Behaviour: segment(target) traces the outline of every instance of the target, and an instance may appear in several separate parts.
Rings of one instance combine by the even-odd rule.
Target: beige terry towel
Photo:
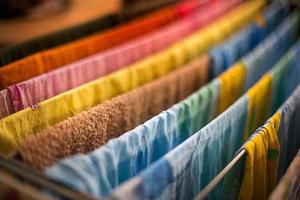
[[[106,143],[111,139],[116,137],[132,129],[176,103],[190,95],[202,85],[207,82],[208,74],[209,58],[207,54],[200,58],[196,59],[185,66],[158,79],[129,92],[118,96],[99,105],[89,110],[63,121],[44,131],[30,137],[21,144],[18,150],[23,162],[35,169],[42,170],[59,159],[78,153],[86,153],[93,150]]]

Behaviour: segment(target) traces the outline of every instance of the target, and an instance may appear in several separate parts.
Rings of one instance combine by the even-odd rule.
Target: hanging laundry
[[[298,122],[300,116],[300,112],[297,112],[300,110],[299,91],[299,87],[296,93],[292,98],[291,96],[290,100],[285,103],[280,110],[281,120],[279,132],[278,136],[280,144],[280,158],[278,176],[280,178],[282,177],[294,157],[297,153],[300,148],[300,136],[299,132],[300,128],[300,124]],[[291,80],[297,80],[297,75],[298,77],[300,72],[299,67],[297,67],[298,71],[294,73],[289,72],[288,76],[293,78]],[[290,63],[291,66],[296,66],[300,64],[297,59],[293,59]],[[282,88],[278,93],[284,95]],[[294,83],[289,86],[290,92]],[[296,55],[299,55],[300,48],[299,47]],[[280,85],[284,85],[283,81]],[[293,55],[290,56],[294,57]]]
[[[280,114],[277,113],[274,117],[261,128],[256,131],[246,143],[243,147],[247,151],[247,156],[245,166],[245,175],[244,175],[240,191],[239,198],[244,200],[251,199],[267,199],[268,195],[275,186],[276,182],[278,166],[280,149],[277,134],[279,126],[280,118]]]
[[[158,114],[186,97],[196,90],[206,82],[208,77],[208,69],[209,59],[207,55],[193,61],[186,66],[171,73],[163,77],[138,88],[122,95],[118,96],[99,105],[86,112],[83,112],[52,127],[26,140],[19,150],[22,156],[22,160],[27,163],[32,167],[39,169],[43,169],[47,166],[51,165],[56,159],[61,158],[78,153],[86,153],[95,149],[104,144],[111,139],[118,136],[142,123],[148,119]]]
[[[300,146],[300,137],[298,133],[300,129],[300,125],[296,122],[299,116],[298,111],[300,107],[300,85],[293,93],[270,119],[260,128],[256,132],[246,143],[244,147],[247,151],[247,157],[244,174],[239,197],[241,199],[267,199],[267,197],[275,186],[277,174],[281,177],[291,161],[290,159],[297,154],[297,150]],[[280,85],[280,89],[276,92],[281,95],[281,92],[288,92],[283,89],[293,89],[292,85],[300,84],[293,82],[298,79],[292,74],[298,74],[300,66],[296,59],[300,52],[300,40],[296,49],[285,57],[279,65],[291,65],[288,67],[278,67],[274,72],[275,76],[277,76],[278,85]],[[273,194],[271,198],[276,199],[282,199],[288,193],[283,193],[283,191],[288,192],[288,188],[291,180],[290,174],[287,174],[279,184],[278,188]],[[268,143],[264,141],[266,134],[270,134],[273,138],[273,142],[277,143],[277,136],[279,141],[275,146],[264,149]],[[284,73],[293,80],[290,85],[286,85],[286,83],[278,80],[284,78],[278,74],[280,73]],[[263,147],[256,146],[255,141],[259,142]],[[297,70],[295,71],[288,69],[293,67]],[[291,190],[291,195],[295,195]],[[296,173],[294,172],[287,172],[290,173]],[[295,170],[291,168],[291,171]],[[298,181],[295,178],[294,181]]]
[[[28,79],[56,68],[75,61],[116,45],[162,26],[176,19],[177,18],[176,14],[172,8],[167,8],[149,15],[139,20],[135,20],[124,25],[119,26],[113,29],[80,39],[80,40],[65,44],[58,47],[37,53],[11,63],[0,68],[0,88],[2,89],[8,86]]]
[[[223,112],[227,108],[237,99],[241,96],[245,87],[245,83],[246,67],[244,63],[243,62],[239,62],[236,64],[225,73],[220,75],[219,79],[220,81],[220,87],[219,102],[217,108],[217,113],[219,114]]]
[[[14,45],[10,45],[4,48],[0,48],[0,66],[3,66],[15,61],[19,60],[36,52],[52,48],[87,36],[93,34],[98,34],[99,32],[118,25],[126,19],[131,19],[131,16],[124,16],[124,12],[121,20],[119,14],[113,13],[115,14],[110,14],[79,25],[72,27],[43,36],[36,38],[20,43]],[[172,21],[190,14],[199,8],[208,5],[212,2],[206,1],[186,1],[175,4],[177,5],[161,8],[159,12],[153,12],[147,16],[155,16],[159,13],[170,12],[174,12],[174,17],[169,16],[169,20]],[[143,15],[147,12],[153,10],[154,9],[146,9],[138,13]]]
[[[182,41],[165,50],[127,68],[114,73],[103,78],[98,79],[75,89],[59,95],[43,102],[32,108],[28,108],[5,118],[0,121],[0,130],[1,152],[6,153],[16,148],[21,141],[29,135],[36,133],[67,118],[72,116],[99,104],[115,96],[129,91],[134,88],[161,76],[182,65],[191,60],[211,46],[220,42],[233,32],[252,19],[262,8],[265,2],[263,1],[250,1],[242,4],[217,21]]]
[[[181,199],[192,199],[222,168],[233,158],[234,154],[243,143],[244,133],[246,125],[249,120],[247,113],[254,110],[248,110],[248,106],[252,100],[248,93],[243,96],[228,109],[207,125],[195,134],[190,137],[171,151],[155,162],[137,176],[133,178],[115,190],[112,197],[114,199],[168,199],[172,198]],[[290,83],[294,83],[293,89],[299,84],[300,79],[292,80],[293,77],[288,77],[287,75],[298,71],[299,65],[293,66],[281,60],[285,60],[285,56],[289,56],[289,53],[282,58],[272,71],[286,68],[291,73],[281,73],[280,75],[284,77],[290,85],[287,89],[292,86]],[[223,190],[227,188],[221,183],[211,194],[207,199],[217,199],[222,198],[229,199],[224,195],[229,194]],[[260,85],[273,73],[269,72],[254,86],[250,89],[259,93],[269,91],[269,82],[263,87]],[[58,165],[48,169],[47,173],[52,177],[65,183],[62,177],[63,172]],[[236,199],[240,187],[231,189],[232,192],[231,197]],[[299,47],[300,41],[290,51],[296,51]],[[290,59],[294,60],[300,55],[295,55]],[[263,192],[266,194],[273,188],[269,187],[268,191]],[[264,90],[255,90],[256,86]],[[283,87],[276,83],[271,85]],[[271,82],[279,79],[270,79]],[[270,96],[274,96],[271,92]],[[229,185],[237,185],[233,183]],[[58,175],[60,171],[62,174]],[[84,190],[82,186],[80,189]]]
[[[280,21],[280,19],[287,15],[288,11],[286,4],[282,4],[279,2],[275,2],[270,5],[268,9],[262,16],[258,15],[256,18],[256,24],[254,24],[254,29],[259,29],[263,27],[264,31],[260,31],[253,34],[248,34],[248,39],[246,40],[242,38],[235,40],[235,44],[231,45],[227,45],[226,43],[220,47],[211,50],[209,55],[213,58],[212,69],[211,67],[212,73],[212,77],[215,77],[227,69],[235,63],[235,61],[247,52],[247,47],[248,49],[250,45],[250,49],[254,48],[256,45],[272,31],[273,31]],[[241,41],[245,45],[238,45]],[[255,30],[249,29],[244,31],[253,31]]]
[[[201,8],[194,13],[182,19],[180,19],[155,31],[105,51],[99,53],[91,57],[87,58],[50,72],[44,74],[29,80],[10,86],[7,88],[10,92],[12,102],[6,102],[13,105],[15,112],[31,106],[47,99],[100,77],[127,66],[163,49],[175,42],[187,36],[197,29],[199,29],[226,11],[230,4],[217,2],[210,4],[203,8]],[[204,12],[204,10],[213,10],[210,13]],[[5,106],[10,107],[11,105],[7,105]]]
[[[299,30],[299,15],[295,12],[290,16],[289,23],[283,23],[280,28],[276,31],[270,36],[269,40],[260,46],[257,50],[252,53],[248,54],[244,59],[233,68],[225,75],[220,75],[221,83],[221,87],[219,101],[218,113],[222,112],[230,105],[242,94],[244,90],[249,88],[260,78],[261,74],[265,73],[277,60],[285,51],[295,40],[298,34]],[[247,86],[243,88],[241,84],[240,87],[236,87],[235,81],[238,81],[238,79],[245,80]],[[288,38],[291,38],[291,40],[285,41],[286,34],[289,34]],[[240,77],[235,75],[236,73],[241,73]],[[228,91],[233,95],[228,96]],[[271,59],[264,59],[269,58]]]
[[[0,119],[1,119],[13,113],[14,113],[14,108],[12,104],[12,101],[11,96],[9,90],[1,90],[0,93]]]
[[[278,43],[273,47],[277,49],[277,51],[263,51],[263,49],[259,50],[261,51],[256,51],[254,55],[250,55],[244,59],[244,63],[246,64],[247,68],[247,76],[246,80],[247,88],[249,88],[249,86],[254,84],[258,79],[259,81],[259,72],[265,72],[269,69],[270,63],[275,63],[276,57],[285,53],[284,49],[291,45],[294,41],[290,40],[286,40],[283,35],[289,32],[289,25],[287,24],[282,26],[286,26],[286,28],[282,28],[277,34],[274,34],[273,39],[272,37],[273,42],[266,44],[266,49],[269,46],[273,45],[277,38],[282,38],[279,43]],[[297,24],[290,36],[290,37],[294,38],[298,36],[299,25],[299,21],[296,20],[299,16],[298,12],[294,12],[292,17],[294,22],[292,22]],[[259,54],[264,54],[266,58],[266,56],[270,56],[270,59],[264,59],[264,57],[260,57],[260,59],[255,59],[255,57],[259,57],[261,55]]]
[[[197,196],[196,199],[204,199],[221,181],[225,176],[224,186],[229,193],[231,188],[239,188],[241,180],[235,178],[240,175],[243,170],[244,174],[242,186],[240,193],[240,199],[267,199],[267,193],[270,194],[270,188],[274,188],[276,182],[277,170],[280,177],[285,168],[288,164],[285,159],[295,155],[297,151],[293,152],[287,152],[287,146],[289,143],[289,148],[294,150],[300,148],[300,137],[298,133],[300,129],[300,125],[296,122],[299,116],[300,102],[300,84],[293,82],[297,80],[295,76],[300,69],[300,64],[296,62],[296,58],[295,54],[299,55],[300,48],[300,40],[297,48],[288,53],[281,61],[278,65],[290,67],[279,67],[272,70],[273,77],[278,86],[275,93],[285,95],[290,92],[293,93],[287,100],[283,99],[281,102],[285,101],[272,117],[250,137],[232,160]],[[295,173],[293,166],[277,187],[271,196],[271,199],[287,199],[288,196],[291,198],[296,199],[295,197],[299,184],[297,176],[291,177],[291,174]],[[292,79],[289,86],[286,85],[280,80],[289,75]],[[246,160],[246,165],[242,169],[240,164],[243,164],[242,157],[246,155],[246,151],[248,152]],[[295,85],[299,85],[293,92],[289,91],[289,89],[293,90]],[[292,67],[296,67],[296,71],[288,70]],[[290,137],[294,142],[287,142]],[[291,189],[287,188],[291,185],[291,181],[293,181]],[[236,197],[226,195],[231,199]],[[289,74],[281,75],[287,72],[291,72]],[[279,166],[278,170],[278,162],[280,158]],[[291,193],[288,195],[288,190]]]
[[[180,81],[180,79],[169,78],[190,72],[191,75],[185,75],[190,78],[194,76],[193,73],[198,74],[195,70],[203,68],[198,59],[185,66],[192,69],[180,69],[173,75],[167,75],[161,78],[154,83],[150,83],[137,89],[140,92],[134,91],[126,93],[109,102],[105,102],[90,110],[91,114],[84,113],[77,115],[74,119],[66,120],[35,136],[31,137],[23,143],[19,149],[23,161],[30,166],[41,170],[46,166],[50,165],[56,160],[75,153],[84,153],[95,149],[104,144],[110,139],[119,135],[131,129],[162,111],[168,108],[173,104],[178,102],[187,96],[181,92],[185,90],[185,94],[190,94],[198,88],[190,89],[194,87],[188,86],[190,81]],[[240,58],[243,55],[241,51],[237,57],[238,49],[242,49],[246,53],[250,50],[262,39],[253,41],[252,38],[258,34],[262,34],[266,29],[270,29],[269,25],[275,26],[274,20],[280,21],[284,12],[282,12],[285,8],[277,4],[273,4],[265,11],[264,16],[272,16],[266,22],[264,27],[258,28],[255,24],[251,24],[230,38],[224,44],[219,47],[213,48],[215,53],[223,51],[223,47],[227,45],[237,50],[226,52],[225,58],[230,57]],[[168,100],[162,101],[154,101],[160,97],[168,99],[177,96],[171,95],[167,90],[161,91],[165,88],[157,84],[165,82],[168,87],[177,87],[178,91],[173,89],[170,91],[176,91],[177,95],[182,96],[173,101]],[[211,68],[218,67],[215,61],[217,57],[212,57],[210,62],[215,64]],[[200,80],[205,80],[207,67],[200,73],[204,77]],[[108,111],[114,115],[111,114],[106,117],[95,113],[108,113]],[[120,113],[130,113],[130,121],[126,120],[126,115]],[[137,93],[142,93],[138,96],[144,97],[138,101],[135,97]],[[89,146],[87,148],[79,148],[78,143]],[[146,103],[148,93],[154,97],[149,97],[150,103]],[[152,88],[152,92],[146,92],[144,88]],[[88,141],[98,141],[98,137],[101,142],[95,142],[92,144]],[[73,151],[69,150],[71,146],[76,146]],[[153,107],[147,111],[147,105]],[[133,107],[138,107],[137,111],[132,110]],[[127,110],[132,106],[131,111]],[[115,127],[111,131],[110,127]],[[239,43],[235,41],[244,41]],[[106,133],[115,133],[109,135]],[[96,123],[100,126],[95,126]],[[88,134],[92,137],[87,137]],[[179,85],[173,83],[180,83]],[[80,120],[81,123],[76,122]],[[142,94],[144,91],[146,94]],[[163,108],[161,105],[165,105]],[[114,121],[109,119],[115,119]],[[86,127],[90,127],[88,130]],[[224,64],[227,69],[228,67]],[[47,151],[44,150],[46,147]],[[143,105],[143,107],[138,106]]]
[[[113,188],[127,180],[135,176],[142,170],[171,150],[205,125],[215,116],[215,108],[218,103],[218,93],[220,84],[219,79],[215,79],[212,83],[196,92],[190,97],[179,104],[155,117],[132,131],[126,133],[119,138],[112,140],[106,145],[87,156],[78,155],[60,162],[50,175],[72,187],[74,182],[77,182],[75,188],[79,188],[85,191],[92,191],[92,194],[100,194],[105,196],[110,193]],[[296,26],[296,23],[292,23],[294,18],[292,15],[281,24],[290,23],[290,27]],[[93,177],[96,170],[101,175],[96,182],[92,184]],[[97,164],[91,165],[88,163],[101,163],[101,169]],[[235,88],[239,88],[242,83],[236,83]],[[66,168],[70,170],[67,175],[64,171]],[[257,48],[258,50],[265,45],[259,45]],[[82,163],[82,167],[77,165],[74,163]],[[270,51],[274,48],[271,47],[265,51]],[[285,26],[279,26],[278,29],[285,28]],[[231,75],[230,71],[223,73]],[[62,178],[65,174],[68,178]],[[80,175],[83,172],[85,176]],[[278,32],[275,29],[274,33]],[[266,40],[266,43],[271,40]],[[238,77],[240,74],[236,74]]]

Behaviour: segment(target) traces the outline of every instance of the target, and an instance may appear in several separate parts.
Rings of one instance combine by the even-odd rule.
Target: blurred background
[[[88,21],[110,14],[119,13],[121,17],[130,18],[140,15],[142,13],[146,13],[147,10],[153,10],[157,7],[179,1],[177,0],[0,0],[0,47],[3,47],[7,45],[17,43],[64,29],[81,24]],[[300,5],[300,0],[289,0],[295,5]]]
[[[121,5],[120,0],[0,0],[0,43],[2,46],[23,41],[62,29],[77,25],[82,23],[120,10]]]
[[[0,46],[2,47],[11,44],[17,43],[63,29],[81,24],[88,21],[113,13],[125,13],[126,17],[130,15],[137,15],[141,12],[145,13],[146,9],[152,10],[161,5],[170,3],[176,0],[157,0],[159,1],[151,0],[117,0],[0,0]]]

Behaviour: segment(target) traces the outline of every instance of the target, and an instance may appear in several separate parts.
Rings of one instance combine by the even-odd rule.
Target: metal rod
[[[195,200],[202,200],[207,197],[212,190],[218,185],[225,176],[238,161],[245,155],[246,151],[244,149],[240,151],[240,152],[226,167],[215,177],[213,179],[194,199]]]
[[[4,157],[0,156],[0,167],[16,175],[20,176],[24,178],[28,181],[39,186],[43,187],[44,189],[48,189],[58,194],[67,199],[72,199],[77,200],[84,199],[95,200],[95,198],[89,196],[82,193],[76,192],[68,188],[62,186],[53,182],[45,177],[41,174],[34,171],[22,165],[18,162],[13,160],[2,158]]]
[[[11,189],[16,190],[16,191],[21,193],[22,195],[25,194],[25,196],[31,199],[40,200],[52,200],[52,198],[51,198],[41,191],[31,185],[27,184],[25,184],[16,178],[8,174],[4,171],[0,171],[0,182]]]

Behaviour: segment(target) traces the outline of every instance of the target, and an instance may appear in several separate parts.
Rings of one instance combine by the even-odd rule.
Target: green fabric
[[[287,91],[286,81],[285,77],[288,77],[289,69],[289,68],[285,66],[291,65],[292,59],[291,59],[293,55],[292,52],[288,52],[286,56],[281,59],[277,65],[276,68],[274,68],[272,72],[272,76],[274,81],[272,82],[273,86],[272,85],[273,90],[272,95],[272,102],[271,113],[274,113],[282,103],[287,97],[290,91]]]
[[[181,135],[180,137],[184,137],[182,141],[187,138],[193,133],[197,131],[209,122],[214,118],[215,111],[214,109],[218,99],[219,87],[219,80],[214,80],[198,91],[193,94],[189,97],[181,102],[178,106],[179,131]]]
[[[277,150],[275,149],[269,149],[268,152],[268,160],[273,161],[274,161],[278,158],[279,154]]]

